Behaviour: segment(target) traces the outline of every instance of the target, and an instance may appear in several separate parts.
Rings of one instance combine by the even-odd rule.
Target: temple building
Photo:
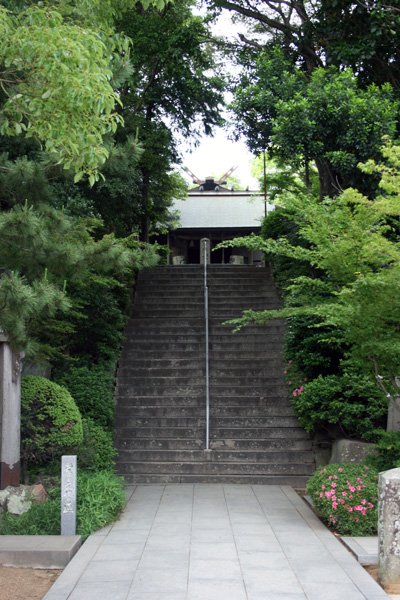
[[[259,192],[247,190],[243,191],[225,188],[226,181],[222,180],[215,181],[213,177],[208,177],[203,181],[195,179],[197,186],[189,190],[187,199],[183,201],[177,199],[171,209],[179,212],[179,227],[168,234],[167,243],[172,252],[169,259],[171,264],[198,264],[204,262],[201,240],[205,238],[210,240],[211,252],[207,261],[213,264],[262,264],[262,251],[253,252],[243,247],[225,248],[212,251],[217,245],[223,241],[260,232],[262,220],[275,206],[265,203]]]

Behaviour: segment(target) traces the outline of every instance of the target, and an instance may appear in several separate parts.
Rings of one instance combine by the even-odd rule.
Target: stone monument
[[[4,332],[0,329],[0,490],[8,486],[19,486],[20,482],[20,387],[22,367],[22,360],[25,354],[13,351]]]
[[[381,584],[385,586],[391,584],[400,583],[400,468],[395,468],[379,474],[379,492],[378,508],[379,516],[378,520],[379,552],[378,577]]]

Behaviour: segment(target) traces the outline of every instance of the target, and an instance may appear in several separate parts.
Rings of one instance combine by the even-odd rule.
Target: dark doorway
[[[187,252],[187,260],[188,264],[200,264],[200,240],[191,240],[188,247]]]

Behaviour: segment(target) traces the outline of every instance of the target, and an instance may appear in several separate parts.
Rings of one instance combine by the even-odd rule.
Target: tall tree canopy
[[[238,51],[239,61],[246,69],[232,80],[234,99],[232,106],[236,118],[237,134],[245,134],[250,149],[256,152],[268,150],[272,154],[306,166],[313,159],[319,171],[321,197],[336,195],[343,186],[356,185],[365,192],[371,183],[361,182],[361,175],[356,168],[357,162],[373,156],[380,158],[379,148],[383,134],[394,135],[398,109],[396,102],[400,85],[398,69],[400,3],[338,0],[316,2],[292,0],[285,2],[266,0],[260,2],[217,0],[212,5],[227,9],[242,18],[249,31],[240,37],[243,43]]]
[[[126,126],[118,131],[117,138],[122,141],[127,134],[138,132],[144,151],[139,164],[139,201],[141,208],[141,238],[147,240],[150,231],[163,205],[168,206],[173,197],[182,196],[186,190],[179,186],[175,175],[171,173],[173,164],[179,160],[179,137],[191,138],[193,144],[203,132],[210,134],[214,126],[221,123],[220,113],[223,102],[224,79],[219,72],[212,46],[212,38],[208,27],[203,18],[192,15],[192,3],[187,0],[177,0],[160,11],[153,9],[144,10],[140,5],[125,14],[119,25],[120,31],[135,41],[131,58],[132,72],[125,85],[120,88],[121,111]]]
[[[47,151],[55,153],[66,168],[74,167],[77,181],[85,173],[89,174],[92,184],[96,178],[97,168],[106,161],[108,152],[103,142],[103,136],[115,131],[122,118],[114,109],[120,100],[112,85],[112,60],[116,52],[129,53],[129,42],[127,38],[115,35],[115,19],[125,10],[135,4],[135,0],[106,1],[88,0],[77,5],[73,2],[52,1],[47,4],[43,2],[27,6],[11,0],[0,7],[0,26],[2,33],[0,44],[1,65],[0,70],[0,133],[7,135],[23,134],[28,137],[34,136],[44,144]],[[163,6],[163,0],[158,0],[158,5]]]

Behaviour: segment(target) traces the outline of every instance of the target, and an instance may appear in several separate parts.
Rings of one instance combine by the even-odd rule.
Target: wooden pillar
[[[20,387],[23,353],[17,353],[12,350],[8,342],[7,336],[0,331],[0,489],[4,489],[7,485],[15,486],[19,486],[20,482]]]

